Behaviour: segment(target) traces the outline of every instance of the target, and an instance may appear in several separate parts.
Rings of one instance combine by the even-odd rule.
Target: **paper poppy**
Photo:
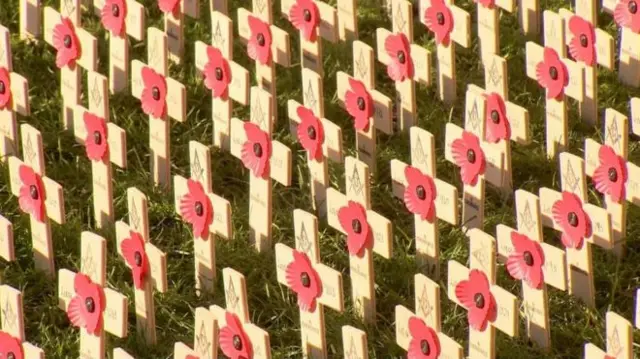
[[[100,161],[108,158],[108,136],[106,122],[104,119],[86,111],[84,114],[83,119],[86,131],[85,148],[87,156],[90,160]]]
[[[213,206],[201,183],[190,179],[187,182],[188,192],[180,199],[180,212],[185,221],[189,222],[192,226],[194,236],[208,241],[209,235],[209,227],[213,220]]]
[[[207,88],[212,91],[212,97],[226,99],[228,94],[228,88],[232,79],[232,75],[229,63],[223,56],[219,49],[209,46],[207,49],[207,55],[208,61],[204,68],[204,83]]]
[[[251,34],[248,44],[248,54],[250,58],[264,65],[268,64],[271,60],[271,49],[272,37],[269,24],[256,17],[249,15],[248,18],[249,26]]]
[[[400,33],[388,36],[385,41],[385,50],[390,59],[387,65],[387,73],[390,78],[395,81],[403,81],[406,79],[412,79],[414,72],[414,65],[411,56],[411,52],[409,40],[404,33]]]
[[[433,178],[424,174],[418,169],[411,166],[407,166],[404,171],[406,179],[408,183],[404,192],[404,201],[405,205],[410,212],[419,216],[424,220],[431,222],[433,222],[435,213],[435,201],[437,193]]]
[[[374,106],[372,97],[364,84],[360,81],[353,78],[349,78],[349,86],[350,86],[345,95],[345,103],[347,111],[354,118],[354,126],[357,130],[364,131],[368,131],[370,120],[373,116],[374,112]]]
[[[593,66],[596,61],[595,39],[596,39],[594,27],[590,22],[579,16],[575,15],[569,19],[569,29],[572,33],[572,37],[569,44],[569,49],[571,56],[575,59],[584,63],[589,66]]]
[[[320,15],[317,6],[313,0],[297,0],[291,7],[289,11],[289,17],[293,26],[300,31],[304,39],[307,41],[315,42],[317,37],[317,29],[320,22]]]
[[[184,358],[187,359],[201,359],[198,356],[189,354]]]
[[[364,253],[364,249],[372,247],[372,236],[373,234],[367,221],[367,216],[366,209],[361,205],[354,201],[349,201],[347,206],[340,208],[338,212],[338,218],[342,228],[347,234],[347,242],[348,250],[351,255],[356,255],[361,258]]]
[[[640,14],[638,5],[637,0],[620,0],[617,4],[614,11],[614,17],[615,21],[619,26],[624,27],[629,29],[635,33],[640,33]]]
[[[515,279],[525,281],[529,287],[536,289],[540,289],[544,281],[543,267],[545,262],[545,257],[542,248],[538,242],[532,240],[528,237],[514,231],[511,234],[511,240],[514,250],[508,257],[506,267],[509,274]]]
[[[569,83],[568,71],[566,67],[559,57],[556,51],[549,47],[545,47],[543,61],[538,63],[536,67],[536,77],[539,85],[546,89],[546,96],[548,99],[561,97],[564,93],[564,87]]]
[[[408,350],[407,359],[435,359],[439,358],[441,351],[441,347],[439,339],[435,330],[424,323],[423,319],[414,316],[409,319],[408,325],[411,338]]]
[[[160,9],[163,13],[170,13],[174,14],[180,11],[179,5],[181,0],[158,0],[158,5]]]
[[[297,109],[297,114],[301,121],[297,128],[297,136],[304,149],[308,151],[310,158],[317,161],[321,160],[323,156],[323,150],[322,146],[324,141],[324,133],[322,124],[319,118],[315,116],[311,110],[300,105]]]
[[[425,11],[424,17],[427,28],[435,34],[435,39],[437,44],[440,45],[448,46],[450,42],[450,33],[452,32],[454,24],[454,19],[450,10],[443,0],[431,0],[430,5]]]
[[[70,19],[63,17],[59,23],[53,28],[53,41],[54,47],[57,51],[56,60],[56,65],[59,69],[65,66],[75,66],[76,60],[80,57],[81,49],[80,43],[76,35],[74,26]]]
[[[475,0],[473,1],[482,5],[482,6],[486,8],[493,9],[495,4],[495,0]]]
[[[268,178],[270,171],[270,158],[272,149],[271,145],[271,141],[268,134],[257,125],[250,122],[244,122],[244,129],[246,134],[247,140],[242,146],[241,157],[243,163],[247,169],[251,170],[256,177]]]
[[[10,74],[6,67],[0,67],[0,111],[6,108],[10,108],[11,104],[12,95],[11,88],[11,83]]]
[[[582,207],[582,202],[578,196],[568,191],[563,191],[561,200],[556,201],[553,205],[552,210],[554,221],[561,227],[562,231],[561,240],[565,247],[578,249],[582,248],[583,242],[585,238],[591,236],[592,227],[590,218]]]
[[[166,103],[167,87],[165,77],[159,74],[149,67],[144,67],[142,70],[142,76],[144,87],[141,98],[142,108],[145,114],[159,118],[163,118],[166,113]]]
[[[486,96],[485,119],[485,138],[488,142],[495,143],[499,142],[501,140],[509,141],[511,137],[511,132],[510,123],[507,116],[506,106],[502,96],[497,93],[491,93]]]
[[[462,181],[465,184],[475,186],[480,175],[484,174],[485,170],[485,157],[480,145],[479,138],[470,132],[464,131],[461,138],[454,140],[452,144],[452,153],[456,165],[460,167],[460,173]]]
[[[490,290],[490,284],[487,277],[484,272],[473,268],[469,273],[469,279],[460,281],[456,286],[455,291],[456,297],[468,311],[468,322],[470,327],[478,331],[484,331],[487,327],[487,323],[495,321],[497,314],[495,298]]]
[[[628,175],[625,159],[617,155],[610,146],[605,145],[600,147],[598,156],[599,158],[599,164],[594,173],[593,179],[596,189],[601,193],[610,196],[611,200],[618,203],[626,198],[626,183]]]
[[[224,354],[231,359],[248,359],[253,358],[253,352],[252,345],[243,329],[242,324],[237,316],[229,311],[225,313],[226,326],[221,329],[220,334],[220,345]]]
[[[298,295],[298,304],[302,311],[313,312],[316,310],[316,299],[320,297],[323,289],[320,277],[311,264],[310,260],[304,252],[293,250],[293,256],[294,260],[286,267],[286,279],[288,286]]]
[[[103,288],[97,284],[92,282],[90,278],[82,273],[75,274],[74,285],[75,295],[71,300],[67,309],[67,315],[72,324],[77,327],[86,329],[89,334],[99,335],[102,329],[103,317],[103,313],[106,303]]]
[[[46,199],[46,194],[41,176],[35,172],[32,168],[26,165],[21,165],[19,168],[19,175],[21,182],[19,194],[19,205],[23,212],[31,214],[34,218],[40,222],[44,222],[46,215],[45,203]]]
[[[126,262],[132,271],[135,288],[143,289],[144,281],[149,271],[149,263],[145,248],[145,242],[140,233],[134,231],[130,231],[129,236],[120,243],[121,251]]]
[[[103,7],[101,11],[101,20],[104,27],[111,32],[114,36],[122,36],[125,32],[125,21],[127,14],[127,8],[125,0],[106,0]]]
[[[23,359],[24,357],[21,341],[17,338],[15,338],[6,332],[0,331],[0,358],[4,358]]]

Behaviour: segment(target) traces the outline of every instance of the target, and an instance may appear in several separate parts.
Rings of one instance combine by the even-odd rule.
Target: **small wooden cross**
[[[295,237],[295,250],[281,243],[275,245],[277,277],[279,282],[293,290],[297,294],[299,307],[302,344],[302,353],[304,358],[327,358],[325,331],[324,306],[343,312],[342,275],[334,269],[321,263],[319,248],[318,227],[317,218],[311,214],[296,208],[293,213]],[[312,298],[304,297],[305,293],[298,293],[299,289],[306,291],[310,288],[317,289]]]
[[[210,150],[207,146],[195,141],[189,141],[190,175],[188,179],[178,175],[174,175],[174,184],[175,206],[177,214],[181,216],[183,220],[191,223],[194,242],[194,249],[196,293],[200,294],[203,291],[212,293],[215,287],[216,271],[216,258],[215,249],[216,235],[228,239],[232,239],[231,212],[231,207],[228,201],[214,193],[212,188],[213,178],[211,170],[211,159]],[[205,222],[200,222],[203,215]]]
[[[219,331],[218,324],[214,315],[207,308],[201,307],[196,307],[195,312],[194,337],[194,344],[192,349],[186,344],[182,342],[175,343],[174,348],[174,359],[207,358],[217,358],[217,344],[219,340]]]
[[[347,110],[353,119],[356,132],[356,143],[358,159],[366,163],[374,173],[376,169],[376,129],[386,134],[392,134],[394,130],[392,116],[392,100],[375,89],[374,50],[364,42],[357,40],[352,43],[353,51],[353,77],[342,71],[337,71],[337,96],[341,103]]]
[[[186,15],[194,19],[199,19],[200,16],[199,11],[199,0],[177,0],[164,3],[173,3],[173,8],[171,9],[159,7],[164,14],[164,22],[165,32],[167,37],[168,55],[169,60],[177,64],[181,64],[184,51],[185,40],[184,35],[184,19]]]
[[[633,329],[631,324],[627,319],[614,312],[610,311],[606,313],[606,352],[591,343],[586,343],[584,351],[584,359],[630,359],[634,358],[633,349]]]
[[[568,145],[568,116],[566,96],[582,101],[584,94],[584,67],[577,63],[566,58],[565,25],[563,16],[546,9],[543,14],[544,22],[544,47],[530,41],[526,43],[526,66],[527,76],[539,82],[541,86],[546,87],[546,147],[548,157],[553,158]]]
[[[251,111],[250,120],[246,122],[236,118],[231,118],[231,153],[243,162],[250,171],[249,176],[250,193],[249,210],[250,241],[255,244],[257,251],[271,250],[272,210],[272,179],[285,186],[291,186],[291,150],[282,143],[271,139],[273,127],[272,95],[264,89],[254,86],[251,90]]]
[[[364,331],[348,325],[342,326],[342,333],[343,347],[344,359],[368,359],[367,336]]]
[[[15,344],[16,353],[13,353],[10,347],[6,358],[10,358],[12,353],[17,357],[32,359],[45,359],[45,354],[43,350],[26,341],[24,320],[23,307],[23,296],[22,292],[7,285],[0,285],[0,335],[5,336],[9,336]],[[2,348],[5,350],[8,348]]]
[[[500,55],[500,34],[499,17],[501,9],[512,14],[515,8],[515,0],[483,0],[481,1],[477,1],[477,20],[479,43],[480,41],[481,58],[483,59],[489,55]]]
[[[220,329],[218,342],[224,354],[229,357],[244,357],[256,359],[267,359],[271,358],[270,341],[268,332],[252,323],[249,313],[248,300],[245,277],[240,273],[231,268],[223,268],[223,274],[225,293],[226,309],[216,305],[212,305],[209,309],[213,316],[217,322]],[[229,355],[232,353],[241,354],[235,356]]]
[[[134,357],[129,354],[124,350],[120,348],[115,348],[113,352],[113,358],[116,359],[134,359]]]
[[[395,197],[404,200],[405,206],[414,216],[414,226],[416,246],[416,256],[417,262],[421,269],[426,269],[426,273],[433,277],[438,278],[440,274],[438,229],[437,218],[456,226],[458,222],[458,192],[455,186],[436,178],[436,163],[435,140],[432,134],[421,128],[415,126],[410,129],[411,153],[411,166],[397,159],[390,160],[393,193]]]
[[[247,105],[249,100],[249,74],[247,70],[233,61],[233,27],[232,20],[222,13],[215,11],[211,13],[212,19],[212,29],[211,46],[197,40],[195,44],[196,68],[205,76],[205,84],[212,92],[213,145],[229,151],[230,145],[229,141],[230,121],[232,116],[233,100],[243,105]],[[213,86],[208,86],[210,82],[214,82]]]
[[[95,359],[105,359],[106,332],[123,339],[127,334],[128,302],[127,297],[111,289],[106,287],[106,257],[107,247],[105,239],[91,232],[83,231],[81,237],[81,260],[80,273],[76,273],[66,269],[60,269],[58,277],[58,292],[59,308],[65,311],[73,325],[80,328],[80,348],[79,357]]]
[[[341,41],[356,40],[358,39],[358,31],[357,8],[357,0],[337,0],[337,10],[339,37]]]
[[[399,346],[408,351],[408,357],[426,356],[431,355],[435,358],[463,359],[463,348],[453,339],[445,334],[441,330],[440,293],[440,288],[438,284],[422,274],[414,274],[415,288],[415,314],[409,309],[402,305],[396,305],[395,310],[396,334],[396,340]]]
[[[515,191],[517,230],[502,224],[498,224],[496,231],[498,253],[502,261],[507,263],[505,267],[511,276],[522,281],[522,302],[526,324],[528,337],[541,347],[546,349],[550,348],[550,327],[547,288],[547,284],[566,292],[566,259],[564,251],[544,242],[540,210],[540,199],[534,194],[520,189]]]
[[[88,71],[97,71],[97,39],[86,30],[81,27],[81,0],[61,0],[60,13],[51,7],[44,7],[44,27],[45,41],[58,50],[56,64],[60,71],[60,90],[63,100],[63,109],[62,116],[64,129],[73,129],[73,116],[76,105],[80,103],[82,92],[82,80],[80,67]],[[69,54],[75,50],[77,55]]]
[[[469,320],[469,357],[492,359],[496,357],[495,340],[495,328],[510,336],[514,337],[518,335],[518,301],[515,296],[496,284],[496,267],[495,263],[496,245],[494,238],[478,229],[471,229],[468,233],[470,240],[470,269],[455,261],[451,260],[448,265],[448,298],[457,304],[464,307],[470,312],[479,310],[479,314],[484,310],[485,315],[478,315],[474,318],[480,317],[481,321],[472,323],[471,316]],[[493,310],[483,308],[494,305]],[[485,286],[477,286],[484,281]]]
[[[30,223],[35,267],[53,278],[55,274],[53,241],[49,219],[61,225],[65,222],[65,212],[62,186],[45,175],[45,161],[41,133],[29,124],[21,124],[21,138],[23,151],[23,161],[13,156],[9,158],[9,167],[11,183],[11,190],[14,196],[18,197],[22,210],[30,215]]]
[[[633,0],[628,1],[614,0],[602,0],[602,11],[612,14],[618,26],[619,36],[620,41],[619,46],[619,60],[618,77],[620,82],[629,86],[636,87],[640,87],[640,53],[636,45],[640,42],[640,31],[634,27],[630,20],[626,21],[627,19],[631,19],[633,15],[637,10],[638,3]],[[625,21],[618,22],[616,18],[616,12],[619,13],[617,19],[624,19]],[[630,11],[635,8],[633,13]]]
[[[168,75],[167,46],[167,35],[157,28],[149,27],[147,31],[147,47],[148,65],[138,60],[132,60],[132,95],[141,100],[143,109],[149,116],[149,128],[151,156],[151,169],[154,184],[168,187],[171,183],[170,156],[170,126],[169,117],[181,123],[186,120],[186,87]]]
[[[150,242],[148,214],[148,204],[146,196],[134,186],[127,189],[128,224],[122,221],[116,222],[116,236],[118,253],[132,271],[133,276],[137,325],[138,334],[143,335],[148,345],[156,344],[156,331],[153,289],[155,288],[161,293],[165,293],[167,289],[167,271],[166,254]]]
[[[14,245],[13,226],[11,222],[6,218],[0,214],[0,258],[3,258],[7,261],[11,262],[16,260]]]
[[[20,39],[35,42],[41,36],[41,1],[37,0],[20,0],[19,6],[20,18]],[[69,2],[74,0],[62,0]]]
[[[328,224],[335,229],[347,235],[347,244],[349,256],[353,305],[357,314],[367,323],[375,322],[376,315],[374,280],[373,251],[388,259],[392,256],[392,225],[390,221],[372,210],[370,188],[370,173],[367,165],[353,157],[349,156],[345,158],[345,171],[346,189],[344,194],[333,188],[327,189],[328,217]]]

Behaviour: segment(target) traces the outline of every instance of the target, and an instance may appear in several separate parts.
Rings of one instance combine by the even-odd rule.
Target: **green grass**
[[[128,170],[115,170],[115,207],[118,220],[126,216],[126,188],[136,186],[150,198],[149,214],[152,241],[168,255],[169,292],[155,295],[159,345],[148,347],[135,334],[135,316],[130,302],[129,337],[119,340],[109,335],[109,347],[122,346],[137,358],[171,358],[174,341],[193,342],[193,308],[224,303],[221,279],[211,297],[197,297],[194,290],[192,241],[189,228],[175,214],[172,193],[154,188],[150,181],[147,120],[136,99],[126,93],[111,96],[111,120],[127,130]],[[11,0],[0,9],[0,22],[11,29],[15,71],[29,78],[32,115],[19,121],[32,124],[43,133],[47,175],[64,185],[66,225],[52,225],[57,268],[78,269],[80,252],[80,232],[92,229],[91,170],[83,149],[61,125],[61,99],[54,50],[43,42],[32,45],[18,41],[18,0]],[[395,343],[394,305],[401,304],[413,309],[413,274],[416,270],[412,220],[401,202],[391,197],[389,163],[393,158],[409,161],[407,133],[379,137],[378,171],[372,180],[373,208],[394,222],[394,251],[392,260],[375,259],[378,320],[375,326],[365,326],[353,314],[349,289],[348,258],[343,237],[321,220],[321,253],[324,262],[345,275],[345,313],[326,311],[328,349],[331,358],[342,357],[341,328],[345,323],[367,330],[370,358],[398,357],[404,353]],[[273,253],[257,253],[248,242],[248,174],[237,158],[213,148],[214,190],[232,203],[234,239],[216,242],[218,279],[223,267],[232,267],[246,275],[252,321],[270,333],[273,358],[300,358],[298,311],[292,292],[277,283]],[[610,309],[632,320],[634,295],[640,273],[640,210],[631,206],[628,223],[628,257],[621,263],[611,253],[594,248],[596,310],[589,309],[566,293],[550,290],[552,348],[548,355],[529,343],[524,335],[514,339],[497,334],[498,358],[581,358],[585,341],[604,346],[604,313]],[[57,307],[56,284],[34,270],[28,220],[10,193],[8,171],[4,168],[0,192],[1,213],[14,223],[17,263],[0,263],[2,281],[24,291],[27,339],[46,350],[47,358],[75,358],[79,344],[78,330],[71,327],[65,313]],[[501,19],[501,52],[509,61],[511,100],[530,110],[533,139],[531,145],[513,147],[514,187],[536,192],[542,186],[558,188],[557,165],[544,156],[544,95],[535,82],[524,75],[525,40],[519,32],[515,14],[504,14]],[[280,117],[274,137],[290,146],[294,152],[293,185],[287,188],[275,184],[273,241],[293,245],[292,212],[294,208],[311,209],[305,154],[287,131],[286,103],[289,98],[301,100],[298,36],[280,14],[278,0],[273,9],[277,24],[291,33],[293,67],[286,69],[277,67]],[[212,126],[209,93],[204,87],[193,63],[194,40],[210,41],[208,3],[202,3],[202,21],[187,20],[185,66],[172,66],[169,73],[187,86],[188,120],[183,124],[171,123],[172,173],[186,175],[188,168],[188,140],[211,144]],[[438,177],[460,186],[456,168],[443,160],[444,123],[462,124],[464,90],[467,83],[484,84],[474,24],[472,46],[468,49],[457,48],[458,100],[453,109],[438,102],[435,87],[417,86],[419,126],[432,132],[437,139]],[[324,57],[326,77],[324,84],[326,117],[343,126],[346,154],[355,155],[354,128],[335,98],[335,71],[352,72],[350,44],[326,44]],[[619,85],[616,73],[604,70],[600,74],[600,109],[610,107],[628,114],[628,100],[640,91]],[[96,231],[108,239],[108,285],[133,298],[130,272],[116,254],[114,230]],[[377,0],[360,0],[359,17],[360,39],[375,46],[375,28],[391,26]],[[441,224],[441,267],[451,258],[467,264],[468,242],[460,228]],[[514,226],[513,199],[503,200],[497,192],[488,189],[485,230],[493,234],[498,223]],[[441,277],[443,330],[466,347],[466,314],[445,298],[446,281]],[[581,156],[585,137],[600,139],[600,132],[582,124],[572,103],[569,151]],[[107,36],[92,11],[83,12],[84,26],[99,39],[100,73],[107,73]],[[154,1],[146,0],[148,26],[162,27],[162,17]],[[415,20],[415,42],[434,50],[433,40],[422,25]],[[394,89],[382,66],[377,66],[377,83],[381,91],[392,96]],[[519,296],[521,284],[508,278],[503,267],[499,266],[499,284]],[[339,166],[331,166],[331,184],[344,191],[344,170]],[[235,41],[235,60],[253,70],[242,45]],[[146,44],[133,42],[132,58],[146,60]],[[610,15],[602,15],[599,23],[615,36],[616,30]],[[640,150],[634,139],[629,152],[629,160],[640,164]],[[555,9],[566,5],[561,0],[541,1],[542,9]],[[467,0],[457,2],[475,18],[475,4]],[[547,231],[545,239],[559,245],[558,234]],[[229,1],[234,20],[238,5],[249,1]],[[247,118],[247,109],[237,106],[235,116]],[[590,202],[602,203],[591,190]],[[45,0],[43,5],[58,6],[58,1]],[[521,320],[520,333],[527,333]]]

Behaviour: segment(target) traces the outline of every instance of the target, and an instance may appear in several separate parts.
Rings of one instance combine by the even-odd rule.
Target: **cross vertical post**
[[[7,261],[11,262],[16,260],[15,251],[15,247],[13,232],[13,224],[4,216],[0,215],[0,257]]]
[[[7,285],[0,285],[0,336],[9,336],[15,345],[16,353],[13,353],[10,348],[2,348],[7,351],[7,358],[10,358],[12,353],[15,357],[21,357],[31,359],[45,359],[45,354],[43,350],[26,341],[25,330],[23,307],[23,296],[22,292]]]
[[[344,359],[368,359],[367,336],[365,331],[356,328],[348,325],[342,326],[342,335]]]
[[[177,64],[182,64],[182,58],[184,51],[185,38],[184,37],[184,19],[186,15],[194,19],[199,19],[200,16],[199,11],[200,5],[198,0],[176,0],[169,2],[165,2],[168,6],[164,7],[160,5],[160,9],[164,14],[164,22],[165,32],[167,39],[168,59]]]
[[[338,22],[339,37],[341,41],[356,40],[358,39],[357,0],[337,0],[338,14],[337,12]]]
[[[35,42],[40,37],[41,15],[40,11],[41,9],[41,1],[37,0],[20,0],[19,6],[20,18],[20,39]]]
[[[485,0],[481,1],[477,1],[477,29],[480,46],[482,60],[489,55],[500,55],[500,33],[499,18],[501,9],[511,14],[515,9],[515,0]]]

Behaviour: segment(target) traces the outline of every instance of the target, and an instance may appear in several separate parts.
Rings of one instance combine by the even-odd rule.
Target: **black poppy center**
[[[6,86],[4,82],[0,80],[0,94],[4,94],[6,91]]]
[[[233,347],[237,350],[241,350],[243,346],[242,343],[242,341],[239,335],[234,335],[233,338]]]
[[[262,150],[262,146],[258,143],[254,143],[253,146],[253,151],[255,156],[259,158],[262,157],[263,152]]]
[[[7,359],[15,359],[16,357],[14,353],[12,352],[8,352],[7,355]]]
[[[111,11],[112,12],[112,16],[117,17],[121,16],[120,15],[120,10],[118,5],[116,4],[112,4]]]
[[[94,143],[97,145],[101,145],[102,141],[102,136],[100,132],[98,131],[94,131],[93,133]]]
[[[63,39],[63,43],[66,48],[71,48],[72,42],[71,36],[69,35],[65,35]]]
[[[608,177],[611,182],[617,182],[618,178],[617,171],[615,168],[611,167],[608,171]]]
[[[628,9],[631,14],[635,14],[637,11],[637,5],[636,1],[630,1],[628,4]]]
[[[498,124],[500,121],[500,116],[497,110],[492,110],[490,114],[491,119],[494,124]]]
[[[558,71],[556,67],[555,66],[551,66],[549,70],[549,74],[552,79],[555,80],[558,78]]]
[[[135,263],[137,267],[141,267],[142,266],[142,262],[143,260],[141,252],[137,251],[134,253],[134,257]]]
[[[417,196],[420,200],[424,200],[426,197],[426,192],[424,186],[420,185],[416,187],[416,194]]]
[[[421,353],[428,356],[430,353],[430,347],[428,341],[423,339],[420,343]]]
[[[311,12],[307,9],[306,8],[303,12],[304,20],[307,22],[311,21]]]
[[[525,251],[523,255],[524,262],[525,262],[527,266],[532,266],[534,262],[534,260],[531,252],[527,251]]]
[[[353,219],[352,222],[352,227],[353,231],[357,234],[360,234],[362,231],[362,225],[359,219]]]
[[[445,21],[445,18],[443,13],[442,12],[438,12],[436,15],[438,25],[444,25]]]
[[[476,161],[476,154],[474,150],[473,149],[469,149],[466,154],[468,162],[472,164],[474,164]]]
[[[404,64],[406,60],[404,51],[398,51],[397,53],[397,57],[398,61],[402,64]]]
[[[198,201],[197,201],[194,206],[195,212],[197,216],[202,216],[204,211],[203,205],[202,202]]]
[[[263,34],[261,33],[260,32],[257,36],[257,41],[259,46],[264,46],[265,44],[265,38]]]
[[[37,187],[35,185],[31,185],[30,188],[30,196],[33,200],[37,200],[39,197],[39,195]]]
[[[578,217],[576,213],[574,212],[570,212],[567,217],[569,224],[573,227],[577,227],[579,223]]]
[[[309,274],[305,272],[302,272],[300,276],[301,283],[305,288],[309,288],[311,284],[311,280]]]
[[[485,304],[485,299],[482,293],[476,293],[474,296],[474,302],[476,307],[480,309],[484,308]]]
[[[85,299],[85,304],[86,310],[90,313],[94,313],[95,309],[95,303],[93,298],[91,297],[89,297]]]
[[[581,34],[580,37],[580,43],[582,47],[587,47],[588,45],[588,40],[586,35],[585,34]]]
[[[152,96],[155,101],[158,101],[160,98],[160,91],[158,87],[156,86],[155,85],[152,89]]]
[[[310,126],[307,128],[307,132],[308,136],[311,140],[315,140],[317,135],[316,132],[316,130],[314,126]]]
[[[359,110],[362,111],[365,109],[365,101],[363,97],[358,97],[357,100],[357,105]]]
[[[222,67],[216,67],[215,72],[215,76],[217,81],[221,81],[223,78],[223,72],[221,68]]]

